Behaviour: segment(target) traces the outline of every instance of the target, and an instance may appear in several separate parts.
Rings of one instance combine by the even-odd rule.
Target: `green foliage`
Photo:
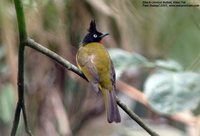
[[[171,114],[182,111],[183,110],[189,110],[193,109],[197,107],[200,100],[200,83],[199,85],[200,79],[200,75],[196,73],[192,72],[177,72],[165,71],[161,70],[163,71],[158,71],[149,76],[145,84],[145,95],[147,98],[151,107],[157,112],[164,114]]]
[[[155,63],[152,63],[153,66],[159,68],[159,69],[163,69],[173,71],[182,71],[183,69],[183,67],[177,62],[173,60],[156,60]]]
[[[114,65],[117,77],[120,77],[123,73],[124,72],[128,69],[134,68],[135,67],[139,67],[146,64],[147,62],[148,64],[148,60],[144,57],[140,55],[135,53],[131,53],[123,50],[121,49],[109,49],[109,53]]]
[[[125,24],[131,28],[130,31],[134,31],[134,34],[130,33],[126,34],[135,39],[131,44],[137,53],[137,45],[139,45],[140,52],[143,51],[143,54],[149,58],[157,58],[159,57],[167,59],[167,61],[160,60],[156,60],[155,62],[149,62],[148,60],[139,66],[143,66],[151,68],[156,68],[154,73],[149,76],[145,84],[145,94],[148,98],[150,102],[151,107],[156,111],[165,114],[172,114],[183,110],[196,108],[199,102],[200,86],[198,85],[199,81],[199,74],[194,72],[199,72],[200,66],[200,47],[199,45],[200,41],[199,34],[200,36],[199,25],[200,17],[198,8],[145,8],[141,6],[141,2],[137,1],[132,1],[134,7],[136,8],[134,17],[135,23],[131,23],[132,18],[128,19],[127,15],[127,20]],[[121,73],[134,65],[127,65],[130,57],[112,57],[112,53],[110,58],[112,58],[116,68],[117,73]],[[130,56],[130,53],[125,54],[125,53],[124,52],[125,56]],[[129,39],[123,40],[128,41]],[[137,64],[134,66],[138,66]]]
[[[13,117],[14,101],[14,93],[13,88],[11,84],[4,84],[4,85],[0,87],[0,120],[4,123],[8,124],[11,123],[12,117]]]
[[[142,56],[138,54],[132,53],[119,49],[110,49],[109,52],[110,55],[115,67],[117,77],[120,77],[125,71],[130,70],[137,67],[144,67],[154,69],[154,73],[149,76],[144,85],[145,94],[148,100],[151,107],[157,112],[164,114],[173,114],[173,113],[188,109],[192,109],[196,108],[200,100],[200,86],[199,84],[200,80],[200,76],[198,73],[186,71],[183,71],[183,67],[180,64],[173,60],[156,60],[155,62],[151,62]]]
[[[151,62],[147,59],[141,55],[136,53],[131,53],[121,49],[109,49],[109,53],[114,65],[117,77],[119,77],[127,70],[140,67],[152,68],[156,68],[169,70],[172,71],[181,71],[183,70],[182,66],[175,61],[173,60],[156,60],[155,62]]]

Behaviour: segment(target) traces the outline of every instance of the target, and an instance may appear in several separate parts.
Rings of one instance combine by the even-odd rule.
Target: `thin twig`
[[[52,51],[39,44],[34,41],[30,39],[29,39],[25,42],[26,46],[30,47],[47,56],[51,58],[56,62],[60,64],[69,70],[70,70],[78,75],[84,79],[87,80],[83,73],[75,66],[63,58]],[[159,135],[148,127],[142,120],[139,116],[138,116],[130,109],[117,98],[117,103],[130,117],[134,120],[145,130],[152,136],[159,136]]]

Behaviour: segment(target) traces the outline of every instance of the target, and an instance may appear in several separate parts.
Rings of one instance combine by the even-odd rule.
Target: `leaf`
[[[138,67],[145,64],[146,63],[148,63],[148,60],[142,56],[138,54],[134,53],[131,53],[120,49],[114,48],[116,49],[110,49],[108,50],[111,58],[113,62],[115,69],[117,77],[117,78],[121,76],[123,72],[129,69],[136,67]]]
[[[161,71],[153,74],[147,79],[144,86],[145,94],[149,102],[149,103],[153,110],[160,113],[169,115],[178,112],[185,110],[190,110],[196,108],[200,100],[200,83],[199,85],[200,79],[200,75],[196,73],[192,72],[177,72]]]
[[[7,84],[3,85],[0,89],[0,120],[4,122],[2,123],[6,123],[8,124],[10,123],[13,116],[14,102],[14,95],[13,88],[11,84]]]
[[[167,69],[173,71],[182,71],[183,69],[183,67],[177,62],[173,60],[156,60],[155,62],[155,66],[161,68]]]

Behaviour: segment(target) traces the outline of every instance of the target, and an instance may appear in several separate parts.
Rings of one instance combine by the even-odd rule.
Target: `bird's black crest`
[[[87,30],[92,33],[92,32],[96,32],[97,31],[96,27],[96,23],[95,20],[91,20],[89,29]]]
[[[101,41],[101,39],[107,35],[108,35],[108,33],[104,33],[104,34],[98,31],[97,31],[96,27],[96,23],[95,20],[91,20],[90,25],[88,31],[88,32],[85,36],[82,42],[83,43],[99,42]]]

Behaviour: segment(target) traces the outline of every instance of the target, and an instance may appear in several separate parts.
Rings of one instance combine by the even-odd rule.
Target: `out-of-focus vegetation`
[[[199,84],[200,54],[200,24],[200,14],[199,8],[187,7],[178,8],[158,7],[142,7],[142,0],[41,0],[23,0],[25,11],[28,34],[31,38],[52,50],[65,58],[75,65],[75,55],[80,42],[87,31],[88,26],[91,19],[95,19],[99,30],[109,32],[111,35],[104,39],[104,43],[106,47],[110,48],[110,54],[116,68],[117,76],[129,84],[143,91],[151,108],[147,109],[137,103],[132,99],[128,98],[123,93],[119,93],[120,99],[125,100],[128,105],[140,116],[146,119],[161,135],[170,134],[164,131],[160,126],[176,131],[170,135],[181,135],[186,132],[189,135],[194,136],[198,135],[199,129],[198,116],[200,112],[199,108],[200,90]],[[97,136],[118,135],[146,135],[141,129],[122,112],[122,123],[117,125],[107,124],[106,117],[103,113],[104,109],[101,98],[87,88],[87,83],[71,72],[66,70],[46,57],[31,49],[26,49],[25,60],[25,86],[26,96],[25,96],[28,118],[31,125],[31,129],[36,136],[49,136],[66,135],[70,133],[82,136],[86,136],[93,135]],[[18,34],[15,11],[13,1],[1,0],[0,3],[0,135],[9,135],[14,115],[14,108],[17,98],[17,62]],[[194,134],[189,131],[187,122],[179,124],[170,118],[173,114],[189,110],[191,116],[198,121],[189,128],[195,130]],[[18,131],[18,135],[25,135],[23,131]],[[162,118],[163,113],[168,118]],[[188,0],[188,3],[196,1]],[[194,110],[195,116],[192,115]]]

